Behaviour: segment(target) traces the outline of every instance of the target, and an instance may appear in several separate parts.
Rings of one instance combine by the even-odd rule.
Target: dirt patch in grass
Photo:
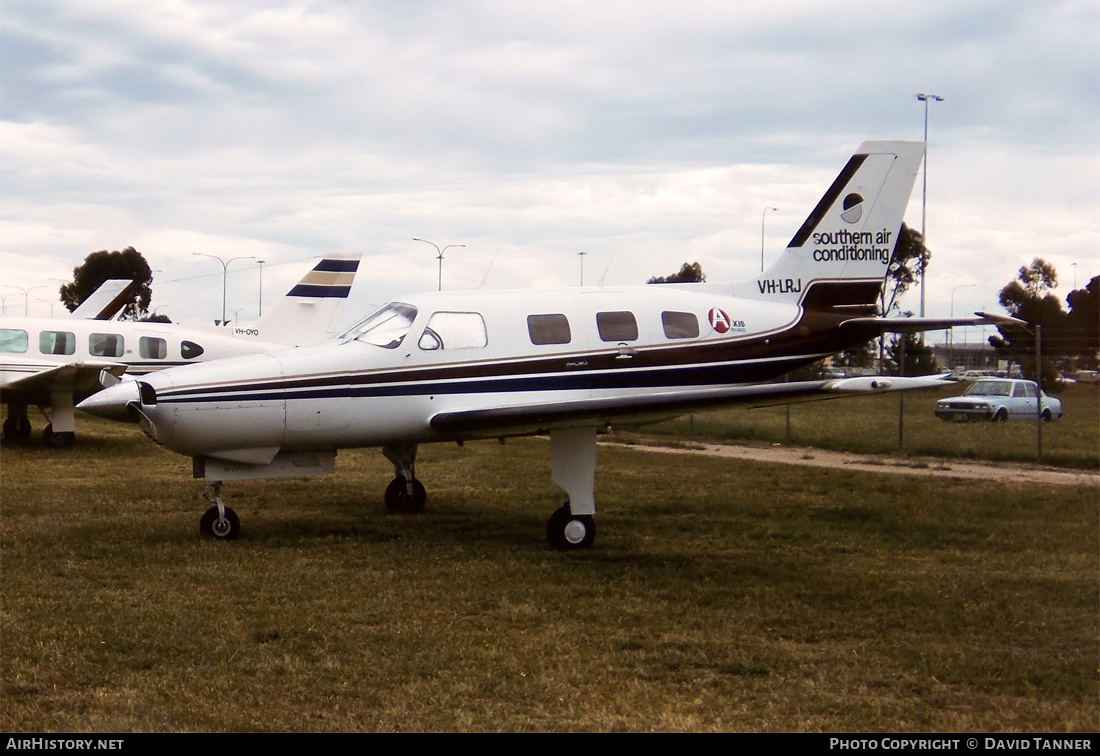
[[[979,463],[954,459],[910,458],[906,455],[872,455],[832,451],[814,448],[811,453],[805,447],[774,445],[735,445],[694,443],[689,446],[678,444],[662,445],[659,440],[650,445],[635,440],[628,445],[632,448],[658,452],[712,456],[793,465],[798,465],[872,472],[1012,482],[1029,482],[1056,485],[1077,485],[1100,486],[1100,474],[1018,463]],[[617,441],[607,441],[608,445],[623,445]]]

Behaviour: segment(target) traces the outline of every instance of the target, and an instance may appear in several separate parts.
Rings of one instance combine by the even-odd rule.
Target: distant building
[[[995,350],[989,344],[973,343],[953,344],[932,344],[937,364],[949,370],[960,368],[968,370],[995,371],[1000,367]]]

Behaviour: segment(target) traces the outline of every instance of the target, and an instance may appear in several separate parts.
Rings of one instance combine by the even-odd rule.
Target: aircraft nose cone
[[[94,394],[77,405],[78,409],[103,418],[123,422],[136,422],[138,418],[137,414],[128,410],[131,404],[138,406],[140,402],[139,388],[136,381],[124,381]]]

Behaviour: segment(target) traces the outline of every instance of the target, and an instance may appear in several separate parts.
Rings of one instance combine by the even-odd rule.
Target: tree
[[[1067,351],[1077,358],[1077,368],[1097,369],[1100,350],[1100,276],[1094,276],[1084,288],[1072,291],[1066,298],[1070,308],[1066,321],[1066,334],[1063,340]]]
[[[663,283],[704,282],[706,277],[702,270],[700,263],[696,262],[690,264],[685,262],[679,272],[666,277],[652,277],[647,282],[648,284]]]
[[[1057,273],[1053,265],[1038,257],[1030,264],[1019,269],[1018,276],[1000,291],[999,300],[1002,306],[1010,315],[1026,322],[1027,326],[1012,325],[998,326],[999,335],[990,336],[989,342],[996,350],[1000,358],[1019,364],[1024,375],[1034,380],[1039,374],[1036,365],[1036,326],[1042,326],[1044,359],[1041,371],[1043,385],[1052,385],[1059,377],[1052,358],[1064,352],[1059,343],[1058,334],[1066,329],[1066,314],[1059,299],[1049,291],[1057,286]]]
[[[83,264],[74,268],[74,278],[72,283],[60,287],[60,299],[69,310],[73,310],[108,279],[130,278],[134,283],[130,290],[130,300],[123,310],[121,317],[125,319],[137,319],[146,314],[151,300],[152,272],[144,257],[131,246],[123,250],[110,252],[103,250],[89,254]]]
[[[907,376],[917,376],[935,374],[938,370],[938,365],[935,359],[933,349],[922,342],[916,332],[901,334],[894,334],[887,345],[885,367],[887,371],[895,374]],[[899,372],[898,368],[902,361],[901,351],[903,341],[905,347],[904,372]]]
[[[923,253],[926,260],[931,256],[924,245],[921,233],[903,223],[889,264],[886,271],[884,284],[880,292],[878,309],[881,316],[886,317],[899,308],[898,300],[918,279],[918,271]]]

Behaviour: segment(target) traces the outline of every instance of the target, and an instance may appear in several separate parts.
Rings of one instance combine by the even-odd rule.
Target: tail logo
[[[843,203],[843,210],[840,217],[847,223],[853,224],[859,221],[862,216],[864,198],[859,193],[851,193],[844,198]]]

